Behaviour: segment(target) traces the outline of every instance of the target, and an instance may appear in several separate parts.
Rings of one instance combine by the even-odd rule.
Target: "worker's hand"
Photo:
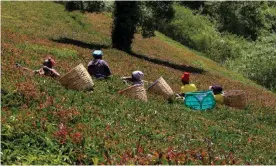
[[[179,95],[180,94],[176,94],[176,99],[184,99],[184,97]]]
[[[56,70],[52,69],[52,72],[58,77],[60,77],[60,75]]]
[[[44,72],[43,68],[42,68],[38,70],[38,74],[43,75],[44,75],[45,72]]]

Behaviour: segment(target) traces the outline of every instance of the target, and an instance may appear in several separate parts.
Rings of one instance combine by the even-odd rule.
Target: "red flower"
[[[64,144],[66,142],[67,136],[70,130],[71,129],[67,129],[62,123],[59,125],[59,130],[53,134],[55,135],[53,136],[57,137],[57,138],[61,144]]]
[[[70,135],[70,136],[72,140],[73,143],[81,143],[83,138],[82,133],[78,132],[76,132]]]

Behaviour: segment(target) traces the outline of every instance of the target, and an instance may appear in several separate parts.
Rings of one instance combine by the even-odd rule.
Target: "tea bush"
[[[222,34],[217,31],[215,24],[211,22],[208,18],[197,13],[187,8],[181,6],[175,5],[174,8],[176,13],[174,19],[169,24],[165,25],[160,31],[175,40],[187,46],[196,50],[204,53],[204,55],[218,62],[222,63],[228,59],[228,58],[232,58],[236,57],[240,50],[239,47],[246,41],[244,41],[236,36],[228,34]]]
[[[242,72],[245,76],[251,79],[256,81],[259,84],[263,85],[268,88],[275,91],[276,89],[276,79],[275,75],[276,71],[276,34],[272,34],[269,36],[263,37],[253,43],[250,43],[250,47],[248,49],[241,51],[241,55],[232,61],[228,61],[227,63],[228,67],[229,67],[233,70]]]
[[[224,65],[233,70],[240,72],[245,76],[255,81],[259,84],[271,90],[275,89],[276,84],[275,81],[275,62],[275,44],[276,42],[275,33],[268,34],[267,36],[261,37],[261,35],[257,41],[249,41],[244,38],[243,37],[228,33],[220,33],[216,27],[216,22],[201,14],[181,6],[175,5],[175,10],[176,12],[175,17],[172,22],[164,26],[160,31],[173,39],[187,46],[203,53],[203,55],[214,60],[222,65]],[[268,12],[273,13],[272,7]],[[270,13],[271,19],[273,14]]]
[[[80,63],[87,64],[91,59],[91,50],[96,45],[107,45],[111,42],[109,25],[113,20],[104,14],[90,14],[77,12],[69,13],[65,11],[63,5],[51,2],[2,2],[3,17],[1,43],[1,87],[5,92],[1,97],[1,164],[5,165],[10,164],[24,165],[39,164],[103,165],[128,164],[198,164],[275,164],[275,144],[270,142],[276,138],[275,123],[275,106],[276,98],[273,94],[241,76],[240,74],[227,70],[211,60],[198,56],[197,53],[162,35],[143,40],[141,35],[136,35],[134,46],[146,59],[141,59],[121,51],[109,47],[103,48],[104,58],[110,65],[113,75],[109,80],[94,80],[95,88],[93,92],[76,91],[67,89],[60,85],[59,81],[48,77],[34,75],[16,68],[14,64],[18,62],[32,68],[38,67],[43,61],[46,54],[52,53],[57,63],[55,68],[63,75]],[[239,110],[219,105],[211,111],[201,112],[191,110],[184,106],[182,101],[171,103],[156,95],[148,94],[149,102],[145,103],[128,98],[116,93],[127,86],[120,79],[120,77],[129,74],[134,70],[141,69],[145,74],[145,79],[152,82],[162,75],[176,93],[181,86],[180,77],[184,71],[146,61],[149,57],[158,59],[186,67],[199,67],[207,71],[202,73],[193,73],[191,78],[201,90],[213,83],[225,83],[225,89],[241,88],[247,92],[248,102],[246,109]],[[51,39],[62,37],[72,38],[80,42],[74,43],[60,43]],[[85,46],[78,44],[83,42]]]

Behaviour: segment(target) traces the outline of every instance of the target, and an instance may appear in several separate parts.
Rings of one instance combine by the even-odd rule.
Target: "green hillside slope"
[[[135,35],[135,40],[133,44],[133,55],[111,48],[111,26],[112,20],[110,13],[92,14],[85,14],[78,12],[66,12],[63,5],[52,2],[2,2],[1,24],[1,89],[7,93],[1,93],[1,164],[174,164],[275,164],[276,138],[275,124],[276,120],[276,95],[244,78],[240,74],[229,71],[219,66],[214,62],[202,56],[159,33],[154,38],[143,39],[139,34]],[[180,102],[168,103],[158,96],[148,94],[149,102],[145,103],[140,101],[132,100],[116,93],[126,87],[119,77],[128,75],[134,70],[142,70],[145,74],[145,79],[152,82],[161,76],[165,79],[175,92],[179,92],[181,84],[180,77],[184,71],[192,72],[191,79],[201,90],[207,89],[210,84],[223,84],[225,90],[236,89],[246,90],[248,103],[245,110],[239,110],[220,105],[210,111],[202,112],[190,110]],[[94,80],[95,88],[94,93],[69,90],[60,85],[58,81],[48,77],[34,76],[15,67],[16,62],[34,69],[38,68],[46,56],[51,55],[56,61],[56,68],[62,75],[80,63],[86,66],[91,59],[91,50],[99,47],[103,49],[104,57],[110,65],[113,75],[112,79],[103,81]]]

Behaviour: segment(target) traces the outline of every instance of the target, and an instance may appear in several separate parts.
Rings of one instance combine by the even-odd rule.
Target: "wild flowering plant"
[[[72,130],[72,129],[63,125],[63,123],[60,123],[59,128],[59,130],[55,132],[54,133],[53,135],[57,138],[60,144],[65,144],[68,138],[69,134]]]

